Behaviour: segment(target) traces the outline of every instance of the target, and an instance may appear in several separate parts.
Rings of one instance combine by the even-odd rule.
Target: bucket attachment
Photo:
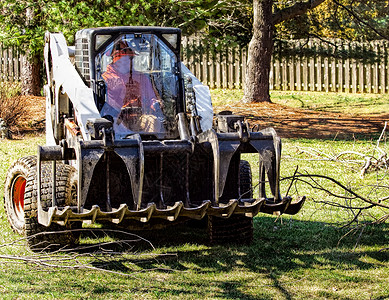
[[[38,215],[39,223],[48,226],[53,222],[63,224],[75,221],[109,221],[120,224],[123,220],[134,220],[145,224],[152,219],[160,219],[173,222],[183,218],[200,220],[207,215],[226,219],[234,215],[239,215],[252,218],[260,212],[271,214],[295,214],[300,210],[305,200],[305,196],[294,203],[291,197],[281,197],[279,186],[279,178],[281,147],[281,142],[274,129],[270,128],[257,132],[249,132],[247,125],[234,116],[235,132],[223,132],[212,129],[200,133],[189,141],[186,134],[181,140],[143,140],[139,133],[119,141],[113,140],[111,124],[97,119],[87,121],[89,128],[100,128],[101,135],[93,134],[98,139],[87,142],[70,141],[71,147],[65,141],[57,146],[38,147]],[[56,192],[53,187],[51,208],[44,210],[41,201],[42,177],[41,166],[44,161],[52,161],[52,179],[54,183],[57,160],[74,162],[77,169],[77,188],[76,203],[62,207],[56,200]],[[259,193],[256,198],[252,196],[251,173],[249,175],[249,187],[244,187],[244,174],[239,170],[241,153],[256,153],[259,157]],[[269,190],[273,196],[268,199],[265,190]],[[227,116],[222,126],[226,127],[229,122]]]

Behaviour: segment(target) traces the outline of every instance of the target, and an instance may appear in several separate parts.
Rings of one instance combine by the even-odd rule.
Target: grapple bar
[[[95,205],[89,210],[85,209],[80,213],[75,212],[78,208],[68,206],[62,209],[55,207],[51,207],[47,212],[42,210],[39,217],[43,224],[49,227],[51,223],[61,223],[66,224],[70,221],[89,221],[93,223],[97,221],[109,221],[118,224],[127,219],[134,220],[141,222],[147,222],[152,218],[158,218],[170,221],[174,221],[181,217],[198,220],[202,219],[205,215],[209,215],[223,218],[227,218],[234,214],[239,214],[252,217],[258,214],[265,199],[256,200],[252,199],[252,203],[239,201],[236,199],[232,199],[225,205],[218,207],[211,206],[211,201],[205,201],[199,206],[195,208],[185,208],[183,202],[176,202],[174,206],[166,209],[158,209],[154,203],[150,204],[145,208],[140,210],[130,210],[126,204],[122,204],[118,209],[114,209],[110,212],[102,211],[99,206]]]

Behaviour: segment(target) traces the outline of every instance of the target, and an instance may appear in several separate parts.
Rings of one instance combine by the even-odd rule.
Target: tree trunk
[[[39,56],[30,56],[27,50],[27,54],[22,58],[21,74],[22,86],[21,91],[23,95],[32,95],[39,96],[41,95],[40,84],[40,60]]]
[[[40,59],[39,55],[35,55],[31,54],[31,50],[29,49],[29,45],[26,45],[26,55],[24,55],[22,59],[21,70],[21,78],[22,84],[21,91],[23,95],[31,95],[40,96]],[[33,21],[35,16],[35,10],[31,7],[27,7],[26,12],[26,27],[30,26]]]
[[[243,101],[253,103],[262,102],[270,102],[269,85],[269,79],[271,62],[271,58],[273,50],[273,35],[272,8],[273,0],[253,0],[254,23],[253,26],[253,36],[249,44],[246,76]]]

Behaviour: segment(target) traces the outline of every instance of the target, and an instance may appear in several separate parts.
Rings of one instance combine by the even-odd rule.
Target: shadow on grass
[[[297,270],[301,273],[308,269],[321,269],[364,270],[368,271],[376,268],[378,264],[388,263],[389,258],[385,250],[379,251],[386,248],[389,235],[389,225],[385,224],[366,227],[360,237],[358,231],[355,235],[339,240],[347,231],[319,222],[301,221],[292,219],[286,220],[284,224],[276,223],[274,217],[254,217],[254,240],[251,246],[227,245],[211,246],[207,244],[207,236],[205,226],[194,226],[180,225],[165,229],[148,232],[137,233],[152,243],[155,248],[163,253],[174,253],[175,255],[162,256],[157,259],[134,259],[129,262],[144,270],[154,270],[163,265],[165,269],[159,271],[164,273],[168,270],[194,272],[201,277],[208,278],[213,274],[228,274],[240,268],[248,272],[257,274],[259,278],[265,278],[266,284],[257,281],[258,286],[270,286],[287,299],[292,299],[292,294],[280,281],[283,274]],[[233,279],[229,278],[212,282],[220,291],[218,297],[234,299],[239,298],[249,299],[268,298],[268,294],[259,295],[252,298],[247,294],[241,291],[242,282],[248,279],[239,278]],[[93,264],[98,267],[124,272],[131,271],[124,265],[130,261],[120,259],[102,263],[96,260]],[[178,296],[189,292],[173,287],[165,293]],[[149,246],[138,244],[127,250],[134,251],[150,248]],[[355,280],[339,272],[337,280],[342,281]],[[111,249],[115,251],[126,251],[122,244],[120,249]],[[123,238],[113,235],[114,238]]]

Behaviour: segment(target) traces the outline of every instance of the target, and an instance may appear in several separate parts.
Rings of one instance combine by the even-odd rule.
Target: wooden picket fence
[[[284,41],[276,44],[272,61],[270,77],[270,86],[272,90],[299,91],[341,92],[356,93],[389,93],[389,41],[375,41],[367,43],[348,42],[339,40],[334,40],[330,43],[317,40],[298,40],[296,41]],[[247,54],[247,47],[228,47],[224,45],[213,44],[208,41],[183,37],[183,43],[182,60],[197,77],[211,88],[244,88]],[[3,48],[0,44],[0,81],[21,81],[21,67],[23,56],[13,48]]]
[[[5,48],[0,45],[0,81],[5,81],[12,82],[21,80],[21,68],[23,56],[16,49],[11,47]]]
[[[275,46],[270,75],[270,88],[274,90],[297,91],[309,91],[359,93],[389,93],[389,41],[376,41],[365,43],[348,42],[340,40],[334,40],[330,43],[317,40],[281,41]],[[241,47],[224,47],[220,50],[206,41],[184,38],[182,57],[184,62],[200,80],[211,88],[242,88],[245,81],[247,54],[247,48]]]

